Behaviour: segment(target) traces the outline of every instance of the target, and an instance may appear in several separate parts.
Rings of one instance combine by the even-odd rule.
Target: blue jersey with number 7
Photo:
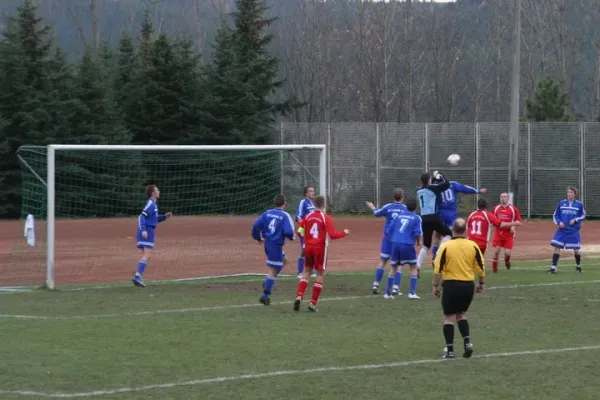
[[[407,245],[415,245],[417,239],[423,235],[422,230],[422,221],[420,216],[413,212],[405,211],[397,216],[388,227],[386,234],[390,236],[392,243],[404,244]]]
[[[279,208],[276,208],[265,211],[254,223],[252,229],[252,235],[253,239],[258,240],[264,239],[265,241],[279,246],[283,246],[286,238],[293,240],[295,239],[294,224],[293,220],[289,213]]]

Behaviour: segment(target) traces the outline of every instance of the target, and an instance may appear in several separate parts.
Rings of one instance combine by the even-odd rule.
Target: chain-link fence
[[[428,124],[366,123],[282,123],[281,128],[281,144],[328,144],[328,191],[334,210],[344,212],[365,211],[365,201],[373,201],[380,205],[390,201],[393,188],[402,186],[409,195],[415,195],[421,172],[442,169],[450,179],[469,185],[489,189],[485,196],[492,202],[497,202],[501,192],[508,191],[509,123]],[[600,123],[521,123],[519,143],[519,195],[517,203],[523,214],[529,217],[551,215],[558,201],[566,196],[566,187],[577,186],[589,216],[600,216],[600,181],[596,178],[600,172]],[[461,211],[466,212],[474,208],[476,196],[461,196]],[[445,160],[452,153],[458,153],[462,158],[458,166],[450,166]],[[304,183],[297,177],[298,182],[290,182],[290,186],[302,187]],[[313,167],[314,161],[306,159],[307,167]]]

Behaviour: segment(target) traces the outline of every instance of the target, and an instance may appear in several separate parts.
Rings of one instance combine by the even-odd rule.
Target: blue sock
[[[139,275],[141,277],[144,273],[147,266],[147,261],[145,260],[140,260],[137,267],[137,275]]]
[[[268,298],[271,293],[273,287],[275,282],[275,277],[270,277],[272,276],[267,275],[265,279],[263,295],[263,297]]]
[[[436,255],[439,248],[439,245],[434,245],[432,248],[432,260],[435,260]]]
[[[395,274],[394,279],[394,286],[399,287],[401,287],[400,286],[402,279],[402,271],[398,270]]]
[[[415,275],[411,275],[410,280],[410,294],[415,294],[418,280],[418,277]]]
[[[388,276],[388,279],[386,289],[386,295],[391,295],[392,288],[394,280],[395,279],[394,276]]]
[[[380,265],[381,266],[378,266],[376,270],[374,284],[376,283],[378,286],[381,281],[383,277],[385,269]]]
[[[299,274],[303,273],[304,269],[304,261],[305,261],[304,257],[300,257],[298,258],[297,267],[297,273]]]
[[[560,255],[558,253],[554,253],[552,257],[552,266],[557,266],[559,259]]]

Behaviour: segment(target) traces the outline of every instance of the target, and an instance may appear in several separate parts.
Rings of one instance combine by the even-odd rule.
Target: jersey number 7
[[[401,226],[399,230],[400,232],[404,232],[409,223],[409,219],[403,218],[400,219],[401,223]]]

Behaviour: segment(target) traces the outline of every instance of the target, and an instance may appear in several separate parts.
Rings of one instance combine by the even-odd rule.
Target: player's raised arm
[[[367,202],[367,206],[373,211],[375,217],[385,217],[386,215],[387,208],[389,207],[389,204],[384,205],[383,207],[377,208],[375,207],[373,203]]]
[[[287,217],[283,219],[283,225],[282,227],[284,236],[290,240],[295,240],[294,223],[292,217],[287,213],[285,213]]]
[[[333,240],[342,238],[348,235],[349,231],[347,229],[343,231],[335,231],[334,223],[333,218],[326,214],[324,214],[325,216],[325,220],[327,233],[329,237]]]
[[[158,217],[158,222],[160,223],[166,220],[171,217],[172,217],[172,213],[170,212],[169,212],[165,214],[159,214]]]
[[[261,215],[261,216],[256,219],[252,227],[252,237],[253,239],[258,241],[262,241],[261,233],[263,224],[263,218],[264,214]]]
[[[453,186],[454,190],[458,193],[469,194],[482,194],[486,192],[487,190],[483,188],[480,190],[475,188],[468,185],[465,185],[454,181],[450,183],[454,185]]]

